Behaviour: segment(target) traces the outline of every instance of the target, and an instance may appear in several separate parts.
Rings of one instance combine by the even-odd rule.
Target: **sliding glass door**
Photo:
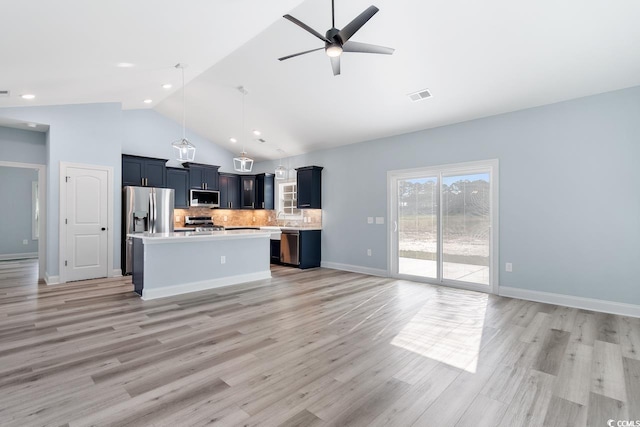
[[[494,231],[497,220],[497,161],[486,161],[405,171],[389,172],[390,212],[391,272],[393,276],[492,292],[494,291],[496,271],[497,236]]]

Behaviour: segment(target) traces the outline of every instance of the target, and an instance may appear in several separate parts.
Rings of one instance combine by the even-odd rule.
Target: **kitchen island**
[[[133,241],[133,281],[135,291],[146,300],[215,288],[270,278],[270,240],[271,232],[266,230],[225,230],[217,231],[131,234]]]

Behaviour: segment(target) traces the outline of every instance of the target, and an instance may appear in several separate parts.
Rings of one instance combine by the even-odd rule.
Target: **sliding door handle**
[[[398,231],[398,225],[397,221],[394,220],[394,229],[393,231],[394,233]]]

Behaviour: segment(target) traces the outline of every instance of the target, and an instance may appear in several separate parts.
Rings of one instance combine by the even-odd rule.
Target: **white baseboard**
[[[0,261],[9,260],[31,259],[36,259],[38,258],[38,254],[37,252],[34,252],[30,253],[22,253],[8,254],[4,254],[0,255]]]
[[[267,279],[271,278],[271,271],[264,271],[262,272],[252,273],[233,276],[215,279],[158,288],[147,289],[143,289],[142,300],[148,300],[183,294],[186,293],[199,291],[222,287],[248,282]]]
[[[49,285],[55,285],[59,284],[60,280],[60,277],[58,276],[49,276],[48,273],[45,273],[45,277],[44,279],[46,284]]]
[[[321,261],[321,267],[326,268],[346,271],[358,273],[371,275],[381,277],[389,277],[387,270],[352,265],[330,262]]]
[[[122,270],[120,269],[113,269],[112,274],[110,277],[122,277]]]
[[[640,305],[636,305],[624,303],[581,297],[552,293],[509,287],[500,286],[499,289],[499,295],[509,297],[570,307],[625,316],[640,317]]]

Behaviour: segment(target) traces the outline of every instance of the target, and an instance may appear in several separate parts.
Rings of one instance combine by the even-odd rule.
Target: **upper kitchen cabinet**
[[[321,174],[323,167],[315,166],[308,166],[306,167],[296,168],[297,174],[297,207],[300,209],[321,209]]]
[[[219,190],[218,172],[219,166],[208,165],[195,163],[183,163],[183,166],[189,170],[190,188],[194,189],[215,190]]]
[[[174,189],[174,199],[175,201],[174,208],[189,208],[189,174],[187,169],[180,168],[166,167],[166,176],[167,188]]]
[[[246,209],[251,209],[255,208],[255,176],[251,175],[240,175],[240,200],[241,208]]]
[[[274,175],[269,173],[255,175],[255,209],[274,209]]]
[[[166,178],[165,165],[168,160],[164,159],[152,158],[122,154],[122,186],[129,186],[166,187]]]
[[[240,208],[240,177],[234,174],[220,173],[219,176],[220,206],[221,209],[236,209]]]

